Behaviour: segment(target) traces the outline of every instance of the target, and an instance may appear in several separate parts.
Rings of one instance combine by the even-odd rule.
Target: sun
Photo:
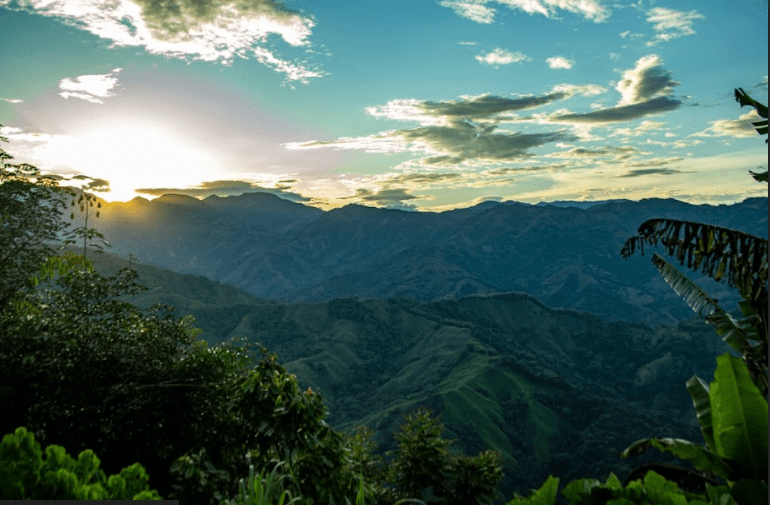
[[[59,137],[45,147],[63,164],[84,175],[109,181],[110,192],[99,192],[99,196],[112,201],[120,200],[125,201],[136,196],[134,191],[139,188],[176,188],[197,185],[206,180],[215,180],[221,168],[221,162],[216,154],[210,150],[199,146],[179,133],[172,127],[142,123],[114,121],[109,123],[103,123],[98,127]]]

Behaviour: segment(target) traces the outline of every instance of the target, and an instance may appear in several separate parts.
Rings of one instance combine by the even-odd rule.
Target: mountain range
[[[126,203],[105,203],[95,225],[112,244],[114,252],[181,273],[195,274],[236,286],[259,298],[288,302],[320,302],[349,297],[385,299],[402,298],[425,302],[458,299],[468,295],[513,292],[527,292],[548,306],[591,312],[609,320],[629,320],[657,326],[670,325],[693,316],[688,306],[664,283],[646,255],[623,260],[618,251],[644,220],[659,217],[701,222],[732,228],[767,238],[767,198],[751,198],[732,205],[694,205],[671,199],[624,200],[597,202],[559,202],[535,205],[513,202],[485,202],[473,207],[442,212],[414,212],[349,205],[329,212],[264,193],[249,193],[238,196],[199,199],[178,195],[166,195],[150,201],[138,197]],[[731,290],[696,273],[687,273],[729,309],[739,300]]]
[[[137,305],[174,304],[179,316],[192,314],[203,331],[201,337],[213,344],[232,337],[243,337],[267,347],[305,386],[320,391],[329,410],[328,420],[336,429],[347,430],[359,425],[371,426],[383,451],[396,449],[393,437],[405,415],[418,406],[430,407],[447,427],[447,434],[459,440],[454,447],[470,454],[493,447],[503,452],[505,478],[500,488],[506,497],[538,487],[550,473],[568,479],[587,477],[604,478],[613,470],[621,479],[642,462],[671,460],[657,453],[622,461],[618,453],[637,439],[651,436],[702,439],[684,382],[694,373],[708,381],[713,378],[715,356],[729,349],[704,322],[682,321],[672,327],[654,329],[642,323],[608,321],[587,312],[550,308],[525,293],[478,295],[428,302],[400,299],[337,299],[325,302],[284,303],[257,299],[237,288],[190,274],[180,274],[147,265],[134,265],[148,290],[132,298]],[[95,256],[97,269],[108,275],[127,265],[127,261],[107,254]]]
[[[395,449],[394,434],[405,414],[418,406],[432,407],[467,454],[494,447],[505,455],[505,476],[501,489],[506,496],[538,487],[550,473],[568,479],[605,476],[612,470],[622,479],[632,468],[650,460],[667,461],[662,454],[650,454],[635,460],[620,460],[618,454],[636,439],[653,436],[700,440],[701,436],[684,383],[692,374],[711,380],[716,356],[729,349],[662,280],[646,255],[623,260],[618,252],[645,219],[660,217],[710,223],[767,238],[767,199],[755,198],[731,205],[693,205],[674,200],[617,201],[538,204],[486,202],[471,208],[435,213],[370,208],[352,205],[326,212],[268,194],[252,193],[235,197],[196,199],[179,195],[103,205],[96,226],[112,244],[113,255],[98,255],[98,268],[109,274],[127,263],[118,256],[133,255],[132,263],[149,289],[131,299],[143,307],[158,302],[175,306],[179,316],[192,314],[210,344],[238,336],[266,346],[304,385],[322,392],[332,426],[346,431],[360,424],[373,428],[383,451]],[[727,309],[739,298],[728,287],[687,272]]]

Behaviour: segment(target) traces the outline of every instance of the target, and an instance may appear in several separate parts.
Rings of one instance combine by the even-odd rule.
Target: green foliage
[[[66,226],[61,220],[61,214],[66,205],[66,197],[70,194],[58,186],[56,180],[49,176],[43,176],[36,167],[26,164],[16,164],[9,162],[14,158],[0,147],[0,245],[0,311],[5,310],[11,297],[19,291],[27,291],[33,287],[30,278],[37,270],[39,266],[53,251],[49,244],[57,239],[57,234]],[[6,137],[0,137],[0,141],[7,141]]]
[[[269,472],[263,469],[259,474],[255,475],[254,466],[250,466],[248,479],[241,479],[239,482],[239,494],[235,500],[227,500],[224,505],[289,505],[301,500],[300,496],[293,497],[290,491],[281,486],[290,474],[282,472],[283,464],[278,464]]]
[[[395,459],[390,466],[393,477],[393,482],[409,496],[414,497],[424,495],[423,491],[431,487],[433,495],[442,497],[447,496],[447,485],[446,461],[449,455],[448,447],[452,442],[441,437],[445,427],[435,419],[430,411],[422,408],[407,415],[399,433],[394,435],[399,444]]]
[[[712,504],[717,505],[760,504],[757,500],[762,489],[748,484],[741,486],[740,490],[733,490],[720,486],[708,486],[706,495],[693,493],[681,490],[675,482],[669,481],[654,471],[648,471],[643,479],[635,480],[623,485],[612,472],[604,483],[594,479],[581,479],[573,481],[564,487],[561,493],[571,505],[704,505]],[[517,496],[507,505],[555,505],[559,479],[551,476],[545,482],[542,487],[526,497]]]
[[[539,490],[533,490],[532,494],[527,497],[524,497],[516,495],[512,500],[508,502],[508,505],[554,505],[556,502],[558,488],[560,479],[551,475],[543,484]]]
[[[727,486],[705,485],[710,501],[717,503],[766,503],[767,491],[768,409],[767,348],[768,342],[767,309],[768,304],[767,281],[768,241],[733,230],[703,224],[660,219],[644,222],[636,235],[627,241],[620,253],[627,258],[646,243],[656,245],[660,239],[669,255],[675,255],[679,263],[701,271],[716,281],[726,280],[729,285],[737,289],[743,299],[740,303],[743,319],[736,321],[699,287],[656,254],[652,260],[664,279],[695,311],[706,318],[733,348],[742,353],[743,360],[725,353],[718,357],[714,381],[708,386],[694,375],[687,384],[706,445],[702,446],[689,441],[669,438],[642,439],[634,443],[622,453],[622,457],[635,456],[653,447],[691,461],[701,473],[704,482],[716,476],[727,481]],[[674,500],[667,496],[674,490],[648,472],[644,486],[657,485],[656,503],[688,503],[680,498]],[[767,117],[767,107],[754,101],[739,88],[734,94],[741,105],[752,105],[762,117]],[[761,134],[767,134],[767,121],[755,124]],[[755,179],[767,181],[767,172],[754,175]],[[585,489],[571,484],[563,492]]]
[[[419,408],[406,416],[399,432],[394,435],[399,445],[394,457],[387,470],[387,480],[396,486],[402,497],[419,498],[427,502],[450,505],[491,503],[497,495],[497,485],[502,477],[502,457],[499,451],[484,451],[475,456],[449,453],[448,447],[455,441],[443,439],[444,426],[432,414],[430,410]]]
[[[735,463],[739,476],[760,480],[767,480],[768,464],[767,460],[768,446],[768,403],[750,379],[748,371],[743,361],[736,357],[725,354],[718,357],[715,379],[711,384],[710,399],[714,440],[714,451],[722,457]]]
[[[247,454],[260,467],[285,463],[292,470],[291,481],[306,499],[320,503],[340,503],[355,493],[356,483],[343,438],[323,421],[326,411],[320,396],[311,390],[300,391],[297,380],[263,349],[261,357],[252,352],[255,346],[233,340],[211,348],[198,338],[189,318],[176,319],[171,308],[158,306],[142,311],[124,299],[141,291],[135,270],[123,269],[110,276],[100,275],[86,256],[90,246],[100,250],[103,237],[89,226],[89,217],[98,216],[99,203],[87,193],[70,202],[84,214],[84,225],[67,234],[57,205],[52,208],[48,198],[58,190],[55,181],[38,177],[35,167],[22,166],[15,173],[6,162],[0,187],[3,234],[21,244],[14,251],[22,263],[12,264],[21,277],[10,277],[0,316],[0,411],[0,432],[12,431],[16,426],[26,426],[42,440],[77,450],[94,449],[105,458],[105,468],[117,470],[139,460],[153,477],[153,485],[167,495],[176,481],[176,493],[190,503],[216,503],[237,490],[236,478],[248,472]],[[44,245],[61,233],[66,243],[82,245],[82,255],[66,253],[57,257]],[[19,219],[26,211],[32,218]]]
[[[76,460],[67,454],[63,447],[49,444],[44,453],[32,434],[21,426],[13,433],[5,435],[0,446],[0,499],[71,499],[92,500],[125,499],[137,500],[141,499],[160,500],[160,495],[148,487],[148,477],[142,466],[137,463],[125,468],[118,474],[106,477],[104,471],[99,469],[100,459],[90,450],[82,451]]]
[[[450,478],[451,494],[445,503],[459,505],[479,505],[492,503],[497,495],[497,485],[502,477],[502,457],[498,451],[487,450],[480,453],[476,456],[459,455],[451,458],[448,467],[448,471]]]
[[[248,450],[249,462],[261,467],[285,462],[292,471],[291,481],[296,485],[303,497],[311,499],[316,503],[342,503],[355,492],[357,482],[354,478],[349,458],[342,435],[325,423],[326,409],[319,394],[311,389],[301,391],[296,377],[277,363],[277,358],[263,350],[266,356],[253,367],[240,387],[240,393],[235,406],[237,414],[243,421],[240,436],[233,441],[233,445]]]

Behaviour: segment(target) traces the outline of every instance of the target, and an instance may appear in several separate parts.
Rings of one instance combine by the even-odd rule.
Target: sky
[[[560,200],[675,198],[692,203],[723,204],[768,194],[767,184],[755,182],[747,172],[767,167],[767,146],[750,122],[761,120],[752,107],[740,107],[732,95],[736,86],[767,105],[768,25],[767,0],[355,0],[0,0],[0,133],[10,141],[1,147],[20,161],[82,185],[109,202],[174,193],[199,197],[261,191],[325,210],[351,204],[437,212],[489,200],[533,203]]]

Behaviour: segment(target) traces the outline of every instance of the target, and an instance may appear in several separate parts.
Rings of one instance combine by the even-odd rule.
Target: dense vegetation
[[[86,225],[68,231],[61,211],[69,205],[87,216],[99,209],[92,198],[66,191],[32,166],[10,163],[11,157],[3,150],[0,192],[4,260],[0,273],[3,280],[0,313],[0,404],[0,432],[25,437],[28,431],[57,454],[63,450],[102,457],[104,470],[113,474],[140,463],[150,476],[150,485],[161,494],[188,503],[220,503],[237,494],[239,477],[245,477],[252,468],[286,473],[281,484],[307,503],[348,503],[357,495],[386,504],[421,492],[422,477],[416,477],[426,443],[441,449],[446,445],[433,419],[423,413],[407,421],[394,461],[372,473],[370,447],[362,435],[345,437],[325,423],[326,409],[318,392],[300,389],[296,377],[288,373],[266,349],[234,340],[212,347],[202,340],[188,318],[176,319],[168,306],[141,310],[124,299],[141,291],[134,270],[128,268],[106,277],[96,271],[90,258],[101,236]],[[486,451],[475,457],[453,455],[440,451],[430,454],[446,487],[426,491],[453,503],[453,495],[472,501],[493,495],[500,476],[500,456]],[[52,243],[83,246],[81,253],[56,253]],[[429,430],[431,437],[414,435],[421,430]]]
[[[88,226],[88,217],[99,208],[88,195],[73,195],[29,165],[11,163],[9,154],[1,150],[0,209],[3,260],[0,264],[0,411],[0,433],[6,433],[0,454],[0,481],[20,497],[172,497],[184,503],[274,503],[287,498],[299,503],[393,503],[415,500],[446,504],[491,503],[502,475],[502,455],[490,450],[470,456],[451,451],[442,426],[428,411],[420,409],[407,416],[396,435],[397,447],[386,461],[379,456],[367,429],[343,435],[325,423],[326,408],[318,392],[300,389],[298,382],[265,348],[235,340],[212,346],[200,339],[189,318],[176,319],[168,306],[141,310],[124,299],[141,291],[134,269],[124,269],[108,277],[97,272],[89,258],[100,245],[100,235]],[[623,484],[612,474],[604,481],[577,479],[563,488],[562,495],[573,503],[762,503],[767,497],[767,241],[731,230],[690,223],[658,220],[644,223],[622,252],[629,256],[640,244],[661,242],[678,261],[739,290],[743,317],[738,320],[657,254],[652,260],[666,280],[744,359],[725,354],[717,358],[716,379],[709,385],[695,376],[687,383],[706,445],[670,438],[641,439],[623,452],[630,457],[653,447],[692,461],[695,469],[651,465]],[[510,503],[555,503],[560,479],[551,476],[531,497],[515,497]],[[68,231],[62,212],[69,204],[85,215],[84,226]],[[56,253],[52,243],[83,245],[80,253]],[[47,445],[45,462],[35,438]],[[80,453],[76,462],[64,452]],[[766,174],[754,174],[757,180],[767,181]]]

